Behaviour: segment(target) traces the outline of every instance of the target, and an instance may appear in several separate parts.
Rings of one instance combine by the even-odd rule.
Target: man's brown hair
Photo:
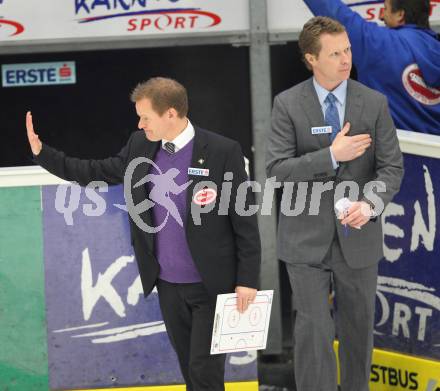
[[[308,69],[312,69],[305,57],[307,53],[318,56],[321,49],[320,36],[323,34],[339,34],[346,31],[344,26],[337,21],[328,17],[318,16],[312,18],[304,24],[303,28],[300,34],[298,44],[302,55],[302,59]]]
[[[145,98],[150,100],[153,109],[161,116],[165,113],[166,110],[173,108],[177,111],[179,117],[182,118],[186,116],[188,112],[188,99],[185,87],[175,80],[169,78],[159,77],[155,77],[138,84],[131,93],[131,101],[135,103]]]

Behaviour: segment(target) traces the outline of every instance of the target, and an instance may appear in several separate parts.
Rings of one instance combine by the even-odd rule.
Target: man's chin
[[[350,70],[346,71],[341,71],[341,81],[345,81],[345,80],[349,79],[350,75]]]
[[[144,132],[144,133],[146,137],[148,140],[154,142],[159,140],[155,137],[154,136],[151,132],[145,131]]]

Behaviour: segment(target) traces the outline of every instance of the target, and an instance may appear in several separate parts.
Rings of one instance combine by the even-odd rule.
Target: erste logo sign
[[[32,86],[51,85],[74,84],[76,83],[76,79],[75,62],[71,61],[65,62],[38,63],[18,64],[8,64],[2,65],[2,87],[19,87]]]

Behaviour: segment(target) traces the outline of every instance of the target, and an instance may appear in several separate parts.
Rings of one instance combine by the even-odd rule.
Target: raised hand
[[[350,161],[355,159],[361,156],[371,144],[372,140],[370,134],[360,134],[352,136],[346,136],[350,129],[350,123],[347,122],[343,128],[336,136],[331,146],[334,158],[339,162]]]
[[[42,147],[42,142],[40,141],[39,136],[35,133],[33,125],[32,116],[31,112],[29,110],[26,115],[26,126],[28,139],[32,152],[34,155],[38,155],[41,151]]]

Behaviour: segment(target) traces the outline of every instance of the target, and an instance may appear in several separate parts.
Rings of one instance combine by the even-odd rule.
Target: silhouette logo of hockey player
[[[176,205],[170,196],[170,194],[177,195],[185,191],[192,182],[191,180],[181,185],[178,185],[175,180],[180,172],[177,168],[171,168],[164,173],[153,163],[159,174],[154,174],[152,173],[148,174],[132,187],[136,188],[150,182],[152,186],[149,196],[150,201],[144,210],[147,210],[157,204],[165,208],[167,212],[165,219],[158,228],[162,228],[166,223],[170,214],[174,218],[181,227],[183,227],[183,222]]]

